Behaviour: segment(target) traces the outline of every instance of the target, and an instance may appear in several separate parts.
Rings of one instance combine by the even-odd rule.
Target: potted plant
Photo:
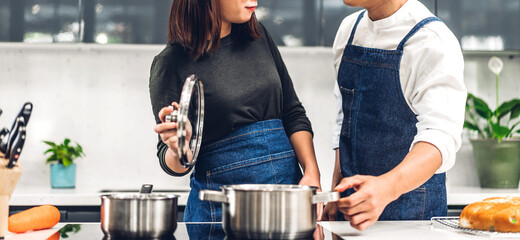
[[[50,147],[43,153],[51,155],[46,159],[46,163],[50,164],[51,176],[51,188],[75,188],[76,170],[76,165],[74,162],[75,159],[86,156],[84,155],[82,147],[78,144],[74,146],[69,145],[71,141],[66,137],[63,142],[64,143],[59,144],[49,141],[42,141]]]
[[[474,157],[480,181],[481,187],[500,188],[517,188],[520,176],[520,139],[513,136],[519,133],[520,120],[516,119],[520,116],[520,99],[512,99],[499,105],[498,82],[498,76],[502,69],[503,65],[502,61],[496,57],[492,57],[489,61],[488,66],[495,75],[496,95],[496,109],[492,111],[485,101],[469,93],[466,104],[466,120],[463,127],[477,133],[478,137],[469,139],[472,144]]]

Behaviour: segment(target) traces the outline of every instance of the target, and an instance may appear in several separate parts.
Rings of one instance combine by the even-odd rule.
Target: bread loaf
[[[466,206],[460,214],[459,223],[461,227],[466,228],[480,230],[503,232],[520,232],[520,197],[494,197],[485,199],[479,202],[476,202]]]

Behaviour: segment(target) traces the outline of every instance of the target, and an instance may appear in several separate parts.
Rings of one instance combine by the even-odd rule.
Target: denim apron
[[[191,189],[186,206],[184,218],[184,222],[221,222],[222,209],[220,203],[199,200],[198,196],[201,189],[220,190],[220,186],[234,184],[298,184],[302,177],[300,168],[291,144],[286,134],[281,120],[276,119],[257,122],[238,129],[222,139],[213,143],[209,143],[201,149],[193,172],[190,181]]]
[[[433,21],[441,21],[435,17],[426,18],[420,22],[408,33],[395,50],[389,50],[368,48],[352,45],[356,29],[365,12],[362,12],[357,19],[343,54],[338,74],[338,83],[342,97],[342,106],[344,117],[341,131],[339,148],[341,172],[344,177],[352,176],[357,174],[378,176],[388,172],[400,164],[409,151],[410,146],[417,132],[416,124],[418,121],[414,113],[407,104],[403,95],[400,82],[399,69],[404,46],[407,40],[425,25]],[[436,174],[420,187],[403,195],[387,206],[378,220],[427,220],[434,216],[447,216],[447,206],[445,180],[445,174]],[[355,191],[350,189],[342,194],[343,197],[351,194]]]

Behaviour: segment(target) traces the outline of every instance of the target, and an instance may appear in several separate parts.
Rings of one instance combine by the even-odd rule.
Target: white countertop
[[[99,189],[86,189],[82,188],[68,189],[36,188],[16,188],[10,200],[10,205],[17,206],[29,206],[46,204],[50,204],[58,206],[100,206],[100,195],[105,194]],[[503,196],[515,196],[520,197],[520,191],[517,189],[492,189],[476,187],[448,187],[448,205],[466,205],[473,202],[479,201],[485,198]],[[186,204],[189,189],[179,189],[179,191],[172,192],[179,195],[179,199],[178,204],[182,206]]]
[[[431,221],[378,221],[363,231],[359,231],[351,227],[349,222],[340,221],[342,222],[320,222],[319,224],[342,239],[379,240],[383,239],[390,240],[414,240],[418,239],[425,240],[454,240],[473,239],[490,239],[489,236],[484,237],[464,232],[464,231],[448,227],[438,224],[432,224]],[[495,233],[487,232],[491,235]],[[512,237],[509,233],[507,237]],[[500,235],[492,235],[496,237]]]
[[[493,197],[500,197],[509,196],[520,197],[520,193],[519,189],[506,189],[504,188],[500,189],[492,188],[470,187],[447,187],[447,201],[448,205],[467,205],[474,202],[480,201],[486,198]]]
[[[390,240],[413,240],[417,239],[426,240],[434,240],[443,239],[441,240],[488,239],[492,238],[495,239],[500,238],[500,235],[493,233],[489,233],[490,235],[484,237],[475,235],[459,230],[432,223],[429,221],[379,221],[363,231],[359,231],[351,227],[349,222],[340,221],[342,222],[318,222],[322,227],[338,236],[342,239],[377,240],[385,239]],[[46,239],[57,232],[57,231],[67,223],[60,223],[50,229],[30,232],[22,234],[18,234],[8,233],[6,239],[10,240],[27,239]],[[330,240],[338,239],[328,234],[322,236],[316,239]],[[518,233],[514,235],[508,234],[507,238],[513,237]]]

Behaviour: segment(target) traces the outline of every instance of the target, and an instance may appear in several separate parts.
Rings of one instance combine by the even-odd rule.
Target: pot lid
[[[116,194],[107,194],[101,195],[101,199],[106,198],[112,200],[168,200],[175,199],[179,198],[179,195],[173,194],[164,194],[154,193],[150,194],[130,193],[118,193]]]
[[[180,196],[179,195],[173,194],[162,194],[152,193],[153,185],[151,184],[142,184],[141,188],[139,192],[140,193],[127,193],[111,194],[107,194],[101,195],[102,200],[103,199],[118,200],[140,200],[138,201],[145,200],[167,200],[176,199]]]
[[[164,119],[168,122],[177,122],[178,152],[180,163],[187,168],[195,165],[200,148],[202,140],[204,113],[204,98],[203,85],[196,76],[192,74],[185,80],[180,97],[178,110],[174,105],[174,111]]]

